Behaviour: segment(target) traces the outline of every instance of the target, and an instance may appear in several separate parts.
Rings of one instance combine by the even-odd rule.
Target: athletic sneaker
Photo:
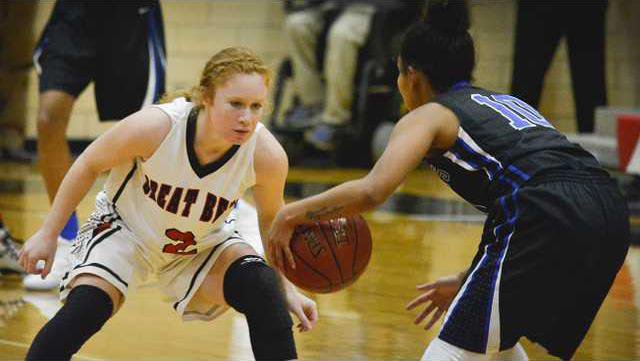
[[[283,124],[286,128],[291,129],[307,129],[314,125],[314,119],[320,114],[322,110],[321,106],[310,106],[298,105],[286,114]]]
[[[329,152],[334,150],[336,146],[337,133],[342,130],[344,126],[330,124],[321,122],[305,132],[304,134],[304,138],[306,141],[317,149],[325,152]]]
[[[46,291],[58,288],[65,272],[67,271],[70,264],[70,253],[71,245],[74,241],[77,235],[78,229],[78,222],[76,214],[74,212],[58,238],[58,245],[52,270],[46,278],[42,279],[40,275],[30,274],[25,276],[23,280],[23,285],[27,290],[36,291]]]
[[[18,247],[8,231],[0,220],[0,274],[4,275],[15,274],[22,274],[23,270],[18,261]]]

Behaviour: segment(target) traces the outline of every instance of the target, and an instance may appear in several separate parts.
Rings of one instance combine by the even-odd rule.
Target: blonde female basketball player
[[[40,331],[31,346],[26,359],[69,359],[123,305],[129,285],[144,279],[151,272],[157,275],[161,288],[172,300],[172,306],[184,320],[215,318],[230,306],[246,316],[254,355],[258,359],[296,359],[289,309],[300,319],[300,331],[310,330],[318,318],[315,302],[298,293],[285,279],[283,292],[277,275],[235,229],[237,201],[247,189],[253,188],[260,228],[264,235],[277,211],[283,206],[283,191],[288,167],[286,154],[268,130],[259,123],[267,100],[269,73],[263,62],[247,49],[227,48],[214,55],[205,66],[199,83],[186,98],[181,97],[167,103],[146,108],[126,118],[92,143],[74,164],[65,178],[42,228],[26,243],[19,260],[28,273],[41,273],[43,277],[50,271],[56,247],[57,235],[74,209],[90,188],[100,173],[111,170],[104,190],[97,196],[96,209],[82,229],[72,252],[75,261],[64,277],[61,286],[61,298],[66,304]],[[41,271],[36,265],[41,259],[46,263]]]
[[[413,25],[405,35],[400,51],[398,87],[410,112],[397,123],[383,155],[366,177],[340,185],[322,194],[287,205],[276,216],[269,238],[270,253],[280,268],[285,261],[293,264],[289,244],[294,225],[372,209],[386,200],[412,170],[425,158],[451,188],[487,215],[479,250],[467,272],[419,287],[424,293],[409,304],[408,308],[427,305],[415,321],[419,323],[432,313],[427,329],[447,311],[438,338],[432,341],[423,356],[423,360],[524,360],[527,356],[517,342],[523,336],[544,346],[551,354],[567,359],[571,357],[583,339],[624,260],[629,243],[629,219],[624,200],[616,185],[590,154],[570,142],[533,108],[515,97],[474,87],[470,83],[475,57],[473,41],[468,31],[469,19],[465,3],[460,0],[430,1],[425,21]]]

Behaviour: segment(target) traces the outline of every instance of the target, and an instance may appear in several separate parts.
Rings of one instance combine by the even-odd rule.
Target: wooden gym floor
[[[465,204],[439,182],[435,175],[425,170],[413,174],[396,196],[380,210],[365,215],[372,229],[374,245],[371,263],[362,278],[352,287],[334,294],[314,296],[320,310],[320,321],[313,332],[295,335],[300,358],[310,360],[336,360],[357,359],[396,360],[419,359],[428,343],[436,334],[436,329],[426,332],[412,323],[416,312],[405,312],[404,305],[416,295],[414,285],[465,269],[471,259],[481,233],[482,216]],[[122,310],[76,355],[79,360],[134,359],[159,360],[252,359],[247,329],[243,317],[230,310],[215,322],[181,322],[152,282],[131,293]],[[575,358],[579,360],[640,360],[640,286],[640,249],[631,248],[625,264],[595,322]],[[18,279],[0,277],[0,360],[22,359],[35,334],[60,306],[56,292],[24,292]],[[0,163],[0,212],[15,238],[24,239],[36,231],[48,208],[47,196],[35,167]],[[286,191],[291,199],[315,193],[334,183],[361,175],[363,171],[292,169]],[[103,178],[79,207],[79,214],[84,220],[92,210],[94,196],[102,184]],[[524,340],[524,345],[532,360],[553,360],[539,347]],[[252,210],[247,207],[244,211],[250,215]]]

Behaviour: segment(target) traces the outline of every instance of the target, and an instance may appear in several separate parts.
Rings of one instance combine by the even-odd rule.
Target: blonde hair
[[[221,86],[234,75],[239,74],[251,74],[256,73],[263,76],[266,86],[269,86],[271,77],[269,69],[264,63],[252,50],[242,47],[230,47],[222,50],[212,56],[206,64],[201,74],[199,84],[188,90],[179,91],[164,95],[161,99],[159,103],[167,103],[179,97],[184,97],[188,100],[194,103],[196,107],[202,107],[204,98],[212,98],[217,87]]]

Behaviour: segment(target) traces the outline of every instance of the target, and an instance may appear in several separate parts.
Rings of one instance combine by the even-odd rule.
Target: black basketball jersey
[[[595,158],[578,145],[570,142],[530,105],[512,95],[500,94],[472,86],[467,83],[458,83],[449,91],[436,97],[434,101],[453,111],[459,120],[460,126],[455,145],[442,154],[428,157],[427,161],[443,180],[459,195],[485,213],[496,199],[515,190],[533,177],[549,169],[584,170],[591,170],[595,172],[604,172]]]

